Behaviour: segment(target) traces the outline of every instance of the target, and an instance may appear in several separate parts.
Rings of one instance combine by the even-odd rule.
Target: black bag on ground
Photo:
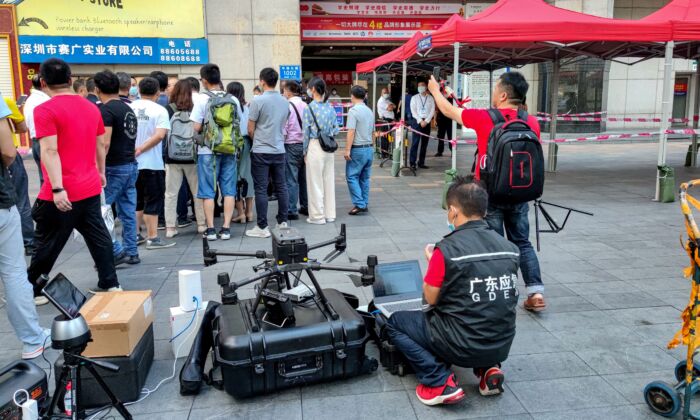
[[[414,373],[412,366],[398,348],[391,343],[387,334],[385,326],[388,321],[384,315],[375,311],[372,303],[370,303],[369,308],[373,313],[360,312],[364,319],[366,324],[370,330],[370,335],[378,348],[380,356],[380,362],[381,366],[394,375],[403,376],[410,373]]]
[[[541,144],[537,136],[527,123],[528,115],[524,110],[518,110],[517,118],[507,121],[498,109],[489,109],[489,114],[494,124],[488,142],[486,155],[482,157],[480,161],[475,161],[475,165],[479,165],[481,180],[485,182],[489,195],[490,201],[496,204],[517,204],[539,199],[543,193],[545,173],[543,152]]]
[[[256,396],[294,386],[351,377],[376,370],[378,363],[365,355],[365,345],[369,337],[363,319],[340,292],[334,289],[323,289],[330,305],[340,317],[334,321],[325,309],[311,301],[294,306],[295,326],[280,328],[262,321],[265,310],[263,305],[259,306],[255,319],[251,319],[252,298],[235,305],[222,305],[214,324],[213,368],[209,375],[211,379],[221,371],[221,384],[227,393],[238,398]],[[257,322],[261,327],[261,331],[253,331],[252,325]]]
[[[202,383],[206,378],[204,374],[204,368],[209,352],[212,347],[212,324],[217,315],[217,308],[221,305],[217,302],[210,301],[205,311],[200,328],[195,337],[188,356],[179,374],[180,390],[180,395],[198,395],[200,391]]]

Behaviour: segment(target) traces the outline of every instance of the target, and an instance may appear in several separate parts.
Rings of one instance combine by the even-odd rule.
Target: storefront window
[[[561,65],[560,78],[558,93],[558,114],[576,114],[598,112],[602,111],[603,104],[604,76],[606,69],[605,62],[599,59],[588,58],[577,60],[573,63]],[[539,68],[543,83],[540,84],[540,101],[538,109],[550,113],[550,101],[549,96],[552,73],[552,63],[542,63]],[[601,124],[597,122],[580,122],[558,121],[558,132],[600,132]],[[549,129],[549,124],[544,124],[543,129]]]

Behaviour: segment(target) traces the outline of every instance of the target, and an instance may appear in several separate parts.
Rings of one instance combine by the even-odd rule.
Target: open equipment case
[[[280,228],[272,231],[272,254],[265,251],[245,252],[223,252],[210,249],[207,240],[203,238],[203,249],[205,265],[217,264],[217,256],[255,257],[265,261],[254,268],[255,276],[232,283],[227,272],[218,275],[222,301],[212,325],[213,337],[212,359],[213,367],[209,375],[211,383],[217,384],[233,397],[242,398],[264,394],[293,386],[346,378],[377,370],[378,362],[365,354],[365,348],[370,336],[362,316],[357,311],[357,298],[332,289],[321,289],[314,272],[325,270],[358,273],[360,276],[350,276],[357,287],[373,284],[377,256],[368,256],[366,266],[336,265],[327,264],[346,250],[345,224],[341,226],[341,234],[332,240],[309,246],[302,235],[294,228]],[[237,290],[241,287],[258,281],[255,298],[238,300]],[[309,251],[333,245],[336,249],[328,254],[322,263],[308,257]],[[311,291],[301,296],[289,292],[301,285]],[[301,279],[304,273],[310,281],[308,285]]]

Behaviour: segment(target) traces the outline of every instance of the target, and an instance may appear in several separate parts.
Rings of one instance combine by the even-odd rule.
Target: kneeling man
[[[458,177],[448,190],[447,197],[448,210],[447,221],[451,232],[435,245],[430,245],[425,249],[429,265],[423,284],[424,299],[430,306],[425,311],[403,311],[394,313],[386,324],[389,339],[405,356],[413,367],[420,382],[416,389],[417,398],[426,405],[449,404],[461,400],[465,395],[449,365],[473,368],[480,381],[479,389],[482,396],[502,393],[504,377],[499,368],[508,355],[515,333],[516,307],[518,296],[516,283],[520,252],[517,247],[489,228],[484,219],[488,204],[488,193],[478,182],[471,179]]]

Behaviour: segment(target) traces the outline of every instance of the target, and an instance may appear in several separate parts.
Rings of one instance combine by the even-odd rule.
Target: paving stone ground
[[[510,355],[503,368],[507,379],[506,392],[499,397],[481,398],[470,370],[456,369],[468,395],[461,405],[439,408],[424,407],[414,396],[415,377],[399,378],[382,371],[349,380],[290,389],[273,395],[238,401],[223,392],[206,386],[198,397],[180,397],[176,380],[167,383],[143,402],[130,407],[136,418],[154,420],[247,418],[266,419],[360,419],[376,417],[384,419],[454,419],[473,418],[506,419],[653,419],[642,400],[642,386],[654,379],[672,381],[674,365],[684,358],[684,349],[666,350],[665,345],[679,326],[679,316],[689,297],[689,283],[681,275],[688,261],[678,242],[683,220],[678,204],[652,203],[656,161],[656,143],[567,145],[560,147],[559,172],[547,176],[545,200],[596,213],[594,217],[573,215],[563,233],[543,235],[540,257],[549,308],[537,316],[518,309],[517,334]],[[418,258],[425,269],[421,251],[426,243],[434,242],[446,233],[445,213],[440,207],[442,173],[451,159],[428,158],[429,169],[416,176],[393,178],[387,168],[374,167],[370,213],[360,217],[346,216],[350,203],[344,181],[344,163],[336,159],[338,219],[335,224],[320,226],[295,223],[311,243],[335,236],[342,222],[348,224],[348,256],[359,260],[376,253],[382,262]],[[155,310],[156,359],[147,379],[149,388],[171,373],[173,362],[169,339],[168,308],[178,305],[177,274],[180,269],[202,269],[204,299],[219,300],[216,274],[227,270],[235,280],[252,274],[250,260],[223,262],[208,268],[202,266],[201,243],[193,228],[183,229],[174,248],[156,251],[141,250],[142,265],[118,269],[119,279],[126,289],[153,289]],[[84,291],[97,283],[91,259],[84,246],[72,241],[63,251],[53,273],[63,272]],[[269,249],[269,240],[243,238],[244,226],[234,224],[231,241],[215,243],[218,249],[243,250]],[[0,330],[7,338],[0,341],[0,366],[17,358],[20,347],[12,332],[5,312],[0,310]],[[700,176],[700,170],[682,168],[687,143],[669,144],[668,160],[676,169],[677,183]],[[357,294],[365,304],[371,297],[371,289],[356,289],[343,273],[320,274],[321,285]],[[473,148],[462,148],[458,154],[461,171],[469,170]],[[56,311],[47,305],[38,309],[44,326],[48,326]],[[27,159],[33,198],[37,190],[36,166]],[[562,212],[551,210],[560,220]],[[346,255],[337,261],[348,262]],[[369,345],[371,355],[377,351]]]

